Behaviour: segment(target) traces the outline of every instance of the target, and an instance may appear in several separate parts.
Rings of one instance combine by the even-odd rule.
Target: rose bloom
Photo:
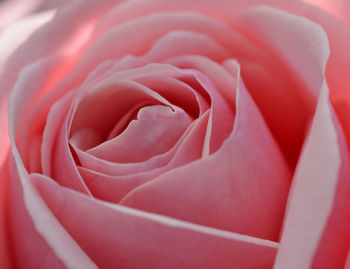
[[[350,140],[350,24],[347,1],[245,0],[136,0],[124,1],[102,0],[76,0],[53,12],[39,13],[4,29],[0,37],[1,58],[0,63],[0,268],[210,268],[265,269],[350,268],[350,172],[348,147]]]

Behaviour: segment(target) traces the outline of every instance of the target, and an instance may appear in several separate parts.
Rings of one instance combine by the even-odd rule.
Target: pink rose
[[[36,31],[25,41],[9,43],[0,38],[0,45],[10,51],[8,60],[0,65],[0,132],[2,169],[0,175],[0,268],[262,268],[266,269],[349,268],[350,178],[348,145],[350,137],[349,96],[350,76],[350,38],[345,1],[322,1],[319,8],[299,1],[262,0],[180,0],[176,1],[152,0],[113,1],[77,0],[38,22],[27,20],[27,26]],[[19,37],[23,28],[6,28],[7,32]]]

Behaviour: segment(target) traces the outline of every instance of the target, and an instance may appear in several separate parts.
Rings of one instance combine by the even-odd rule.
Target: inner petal
[[[130,112],[135,106],[143,104],[163,104],[173,108],[173,106],[164,98],[157,93],[146,87],[138,83],[132,81],[116,80],[110,79],[112,80],[106,80],[94,86],[93,89],[84,95],[78,105],[75,112],[73,112],[70,133],[71,138],[75,137],[73,142],[80,145],[80,147],[85,149],[93,147],[104,141],[108,138],[118,122],[123,120],[126,114]],[[83,136],[77,136],[76,133],[90,129],[89,134],[93,133],[94,139],[85,140]],[[78,142],[79,137],[83,139]],[[97,143],[91,143],[95,141]]]
[[[155,155],[163,153],[170,149],[180,137],[192,121],[190,116],[181,110],[173,111],[170,107],[158,105],[144,107],[139,110],[136,120],[131,121],[125,131],[118,136],[99,145],[91,149],[87,150],[87,152],[97,157],[116,162],[132,162],[143,161],[148,159]]]

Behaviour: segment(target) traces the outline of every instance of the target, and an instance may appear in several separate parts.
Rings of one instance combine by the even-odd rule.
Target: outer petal
[[[0,62],[0,77],[3,70],[4,66],[6,62],[9,57],[28,37],[31,34],[37,29],[43,25],[53,17],[54,12],[50,11],[50,12],[43,13],[20,21],[8,28],[0,34],[0,49],[1,53]],[[8,112],[7,114],[8,106],[8,102],[7,100],[12,88],[4,88],[0,88],[0,150],[0,168],[2,164],[9,149],[8,126]]]
[[[65,230],[62,228],[53,215],[48,209],[29,179],[28,173],[23,164],[20,154],[16,145],[16,139],[19,132],[20,123],[23,118],[23,110],[20,109],[26,102],[27,96],[22,94],[21,88],[18,83],[9,100],[9,131],[11,142],[12,155],[11,166],[5,168],[10,170],[8,176],[12,185],[5,190],[9,194],[6,204],[7,212],[11,212],[9,218],[9,224],[7,233],[10,234],[12,243],[11,250],[16,258],[19,267],[37,268],[44,262],[43,268],[58,268],[63,266],[75,268],[97,268],[94,264],[79,247]],[[3,76],[0,81],[1,86],[12,81],[5,81]],[[36,250],[40,258],[33,256],[33,250]],[[22,241],[26,239],[25,243]]]
[[[265,6],[259,6],[247,10],[234,19],[234,24],[239,30],[250,38],[258,46],[265,49],[270,58],[275,62],[269,66],[262,66],[262,71],[249,64],[242,63],[242,76],[272,131],[287,157],[294,165],[297,160],[302,143],[307,123],[312,115],[323,79],[325,69],[329,54],[329,46],[327,36],[321,27],[308,19],[293,15],[280,10]],[[280,81],[279,86],[269,81],[274,80]],[[270,70],[270,75],[264,75],[265,69]]]
[[[4,147],[8,147],[9,143],[7,136],[7,124],[6,120],[7,100],[8,96],[13,89],[21,69],[27,65],[44,58],[48,55],[53,57],[59,54],[71,52],[77,58],[82,45],[86,40],[86,34],[91,27],[89,24],[95,20],[115,2],[106,0],[97,2],[93,1],[77,1],[68,7],[60,10],[53,20],[32,35],[28,39],[22,46],[18,47],[31,33],[50,19],[52,14],[38,21],[26,20],[22,23],[11,27],[2,34],[0,42],[0,47],[2,54],[0,61],[0,117],[1,121],[0,132],[0,145]],[[57,65],[46,70],[46,73],[56,72],[62,67]],[[70,68],[74,65],[76,59],[71,57]],[[6,65],[6,69],[2,70],[4,62],[11,55]],[[0,162],[4,159],[3,155],[1,150],[0,157]],[[54,34],[56,38],[47,38]],[[78,9],[79,11],[79,16],[75,16]],[[68,27],[71,31],[65,31]],[[15,53],[11,53],[16,49]],[[26,33],[23,33],[24,28]]]
[[[116,205],[104,203],[87,197],[76,192],[59,186],[49,178],[34,174],[31,178],[52,211],[57,217],[65,228],[76,240],[83,249],[96,263],[101,268],[153,268],[157,269],[168,268],[200,269],[221,268],[252,268],[271,269],[276,249],[279,245],[273,242],[210,228],[185,222]]]
[[[343,268],[346,258],[350,242],[350,233],[348,227],[350,220],[350,204],[349,200],[350,190],[350,180],[349,159],[345,139],[336,118],[328,97],[328,88],[324,82],[313,123],[296,170],[291,191],[280,247],[275,265],[275,269],[338,268]]]
[[[6,228],[6,233],[9,243],[7,250],[9,251],[9,257],[13,259],[14,268],[26,268],[30,269],[43,268],[97,268],[94,264],[80,248],[66,231],[60,225],[52,213],[48,208],[30,181],[23,167],[18,167],[13,158],[9,163],[5,177],[9,181],[5,190],[7,194],[5,217],[7,225]]]

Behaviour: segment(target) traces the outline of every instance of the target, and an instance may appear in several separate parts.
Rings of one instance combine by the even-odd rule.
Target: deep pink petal
[[[9,234],[9,229],[8,214],[9,212],[7,207],[8,201],[7,203],[9,188],[9,175],[7,167],[8,167],[9,161],[6,161],[3,168],[0,171],[0,239],[1,237],[0,244],[0,253],[3,253],[0,256],[0,268],[12,268],[13,264],[12,265],[13,259],[13,254],[10,250],[11,240]]]
[[[247,10],[234,19],[234,25],[254,41],[260,47],[264,48],[274,62],[271,66],[262,66],[261,71],[255,67],[248,65],[245,71],[243,62],[242,75],[254,99],[257,103],[276,138],[290,162],[295,164],[303,141],[306,125],[312,114],[321,86],[329,53],[328,39],[323,29],[317,24],[307,19],[287,13],[281,10],[259,6]],[[280,88],[270,87],[270,80],[282,81]],[[264,69],[269,70],[270,75],[264,73]]]
[[[350,22],[349,18],[350,12],[350,4],[348,1],[344,0],[302,0],[305,2],[316,7],[318,7],[333,15],[343,22],[349,25],[350,27]]]
[[[281,244],[275,265],[275,269],[332,268],[343,268],[349,247],[350,241],[350,233],[348,227],[350,220],[350,204],[349,200],[350,190],[349,178],[350,174],[348,153],[343,134],[329,100],[327,84],[324,83],[314,119],[295,173],[288,204],[285,222],[282,235]]]

